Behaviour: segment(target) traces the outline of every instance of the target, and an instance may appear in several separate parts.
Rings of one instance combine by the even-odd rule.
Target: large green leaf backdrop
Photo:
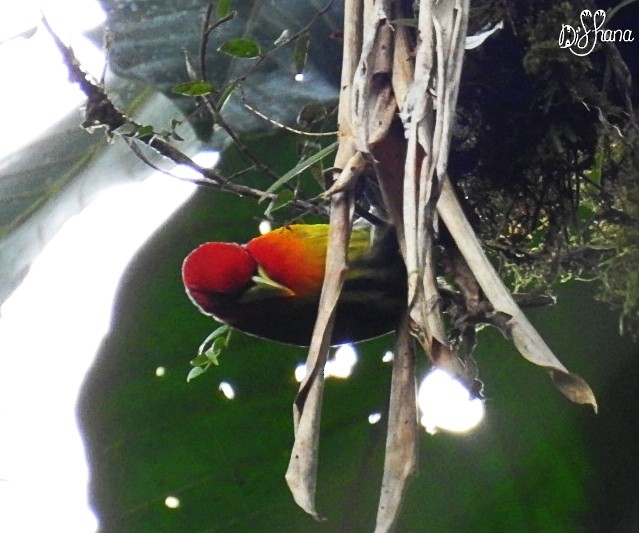
[[[256,233],[256,219],[246,209],[246,201],[203,190],[178,212],[135,258],[123,280],[111,332],[86,382],[80,404],[80,416],[87,440],[92,471],[91,498],[106,531],[372,531],[381,476],[385,433],[384,423],[369,425],[369,413],[386,411],[391,370],[381,357],[392,344],[392,337],[360,345],[361,359],[351,379],[328,382],[323,415],[318,501],[328,520],[319,524],[296,508],[283,480],[292,441],[292,402],[297,388],[292,371],[305,358],[305,351],[237,335],[217,368],[187,384],[188,361],[213,326],[209,319],[198,314],[183,293],[179,275],[181,259],[193,246],[210,237],[242,242]],[[482,427],[467,436],[423,435],[420,472],[411,485],[399,531],[628,531],[636,519],[639,410],[634,382],[637,372],[636,346],[618,336],[616,315],[592,301],[591,288],[585,284],[560,286],[557,306],[530,314],[544,336],[568,366],[586,376],[599,396],[600,415],[566,401],[554,388],[545,373],[523,361],[512,346],[495,331],[483,331],[477,356],[486,386],[487,415]],[[220,381],[228,381],[236,389],[236,399],[228,400],[217,390]],[[172,494],[182,501],[178,509],[168,509],[163,501]],[[257,143],[282,148],[287,140],[276,138]],[[154,374],[160,365],[167,370],[162,378]]]
[[[318,504],[327,521],[318,524],[295,507],[283,479],[292,442],[292,403],[297,387],[292,371],[305,357],[304,351],[237,335],[218,366],[189,384],[184,380],[197,347],[215,325],[197,312],[183,293],[179,275],[182,258],[202,240],[243,241],[255,235],[261,207],[252,201],[202,189],[160,229],[133,261],[123,279],[113,314],[113,325],[86,380],[78,406],[91,468],[91,501],[104,531],[124,532],[289,531],[372,531],[383,463],[385,420],[370,426],[368,414],[386,411],[391,367],[381,359],[393,338],[380,339],[360,346],[361,359],[351,379],[328,382],[323,414]],[[487,394],[487,417],[481,428],[466,436],[426,435],[421,439],[420,472],[411,485],[399,527],[399,532],[506,531],[634,531],[639,525],[639,415],[637,346],[618,334],[616,313],[593,301],[593,287],[582,283],[558,287],[558,305],[529,314],[566,366],[587,378],[599,398],[600,414],[569,403],[553,387],[545,373],[522,360],[511,345],[493,330],[482,331],[477,357]],[[184,79],[182,49],[196,50],[198,24],[205,2],[104,2],[114,34],[112,66],[121,80],[137,79],[115,93],[125,102],[132,100],[126,89],[139,95],[139,82],[162,92]],[[127,179],[142,177],[149,170],[104,143],[99,152],[105,155],[97,169],[71,161],[59,174],[66,180],[52,194],[20,209],[42,218],[19,217],[19,230],[3,235],[3,271],[4,295],[22,274],[30,257],[16,257],[35,227],[42,226],[54,207],[56,217],[69,214],[80,189],[96,191],[104,184],[97,179],[116,161]],[[339,42],[312,52],[308,76],[316,76],[312,94],[305,94],[273,75],[286,69],[284,60],[255,85],[264,92],[256,97],[272,117],[289,121],[305,101],[334,100],[339,66]],[[308,18],[320,3],[276,2],[237,2],[244,18],[230,30],[272,41],[284,27]],[[294,140],[288,134],[254,135],[246,142],[277,171],[287,171],[297,160]],[[92,148],[77,143],[103,141],[80,132],[47,146],[67,155],[69,145],[78,148],[78,161],[84,161]],[[158,100],[147,122],[167,121],[185,101]],[[339,2],[316,30],[321,36],[339,28]],[[222,163],[229,172],[241,167],[233,150],[226,150]],[[223,379],[234,385],[237,398],[228,401],[217,389]],[[255,132],[257,125],[237,111],[239,129]],[[195,124],[200,140],[188,146],[206,145],[206,123]],[[35,175],[28,156],[31,152],[16,156],[26,165],[25,175]],[[164,505],[167,495],[178,497],[182,505],[173,510]],[[214,72],[215,80],[230,75],[233,64]],[[1,169],[11,169],[19,181],[19,168],[9,160]],[[165,367],[165,375],[157,377],[157,367]]]

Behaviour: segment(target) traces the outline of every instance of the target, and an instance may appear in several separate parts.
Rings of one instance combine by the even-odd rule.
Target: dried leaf
[[[295,501],[304,511],[312,516],[317,520],[322,520],[316,509],[315,496],[316,488],[319,442],[321,411],[324,383],[324,368],[328,346],[327,342],[325,347],[321,346],[314,351],[312,346],[307,361],[307,365],[313,365],[313,369],[309,374],[301,386],[294,407],[295,433],[295,440],[285,478]]]
[[[393,366],[384,469],[375,532],[380,533],[391,531],[396,523],[409,478],[416,472],[418,453],[418,434],[415,377],[415,360],[414,345],[408,327],[407,320],[403,320],[402,325],[398,332]]]
[[[320,300],[318,314],[307,360],[307,368],[311,370],[301,385],[294,406],[295,439],[286,475],[288,485],[297,504],[308,513],[319,519],[315,504],[320,414],[323,388],[323,370],[327,356],[335,308],[346,270],[346,257],[354,206],[351,194],[346,191],[331,195],[331,213],[328,251],[326,261],[325,277]],[[338,114],[339,130],[339,142],[335,159],[335,169],[346,169],[348,161],[356,155],[352,135],[350,104],[351,100],[350,93],[353,73],[359,56],[358,37],[362,22],[362,3],[355,0],[345,0],[344,48],[341,79],[342,93],[339,102]]]
[[[315,496],[316,488],[321,409],[324,380],[324,370],[331,338],[336,306],[347,271],[347,253],[353,210],[352,197],[347,193],[338,193],[332,197],[329,239],[326,263],[325,277],[320,298],[318,314],[306,364],[309,374],[301,384],[294,406],[295,439],[286,475],[286,481],[296,502],[303,510],[317,519],[322,519],[316,511]]]
[[[366,160],[361,152],[356,152],[347,163],[340,174],[333,184],[324,194],[325,197],[330,197],[339,192],[348,190],[352,190],[356,183],[357,179],[364,169],[366,165]]]
[[[446,179],[443,180],[441,193],[437,207],[439,214],[446,225],[479,285],[496,312],[511,316],[506,323],[507,331],[521,355],[531,362],[549,370],[555,383],[561,392],[574,402],[591,404],[594,410],[597,410],[596,398],[587,383],[580,377],[570,373],[549,348],[521,310],[486,256],[477,237],[465,216],[450,182]]]
[[[393,30],[387,22],[384,11],[383,1],[375,1],[371,11],[377,14],[376,20],[367,22],[364,28],[363,42],[361,56],[353,77],[351,99],[352,120],[354,139],[358,148],[361,152],[368,153],[372,145],[382,140],[385,136],[396,113],[397,108],[391,84],[392,68],[392,48]]]
[[[402,26],[395,27],[396,34],[395,41],[395,47],[393,57],[392,86],[399,109],[403,109],[404,105],[409,89],[413,82],[413,71],[412,64],[410,59],[411,49],[409,42],[408,31],[406,27]]]
[[[586,381],[578,375],[553,369],[552,368],[549,372],[557,388],[567,397],[574,402],[580,404],[591,404],[596,414],[598,410],[596,399]]]

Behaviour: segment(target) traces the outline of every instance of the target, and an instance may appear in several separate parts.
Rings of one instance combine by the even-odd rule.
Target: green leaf
[[[207,364],[206,368],[212,364],[219,367],[219,355],[221,354],[221,350],[218,348],[212,347],[206,351],[204,355],[207,360]]]
[[[149,125],[144,125],[140,127],[139,127],[136,132],[135,131],[136,136],[141,137],[150,135],[154,135],[154,131],[153,126]]]
[[[199,355],[194,359],[189,362],[193,366],[201,366],[206,364],[210,362],[210,360],[206,355],[203,354]]]
[[[188,374],[186,379],[188,383],[189,382],[197,377],[201,375],[205,372],[205,369],[201,366],[197,366],[193,368],[192,368]]]
[[[274,200],[272,200],[264,214],[265,218],[269,218],[271,214],[275,211],[284,207],[289,204],[294,200],[295,196],[294,192],[288,189],[280,192]]]
[[[307,169],[335,151],[339,143],[336,141],[300,162],[292,169],[286,173],[270,186],[266,191],[266,193],[272,193],[278,190],[296,176],[300,174]]]
[[[218,110],[222,110],[225,105],[230,97],[237,87],[237,84],[231,84],[226,86],[219,97],[217,102],[217,106]]]
[[[220,19],[226,16],[230,12],[231,8],[232,0],[218,0],[216,8],[216,18]]]
[[[202,96],[212,93],[213,88],[211,84],[205,81],[201,80],[197,80],[180,84],[173,87],[172,90],[173,93],[191,97]]]
[[[198,354],[201,355],[205,353],[214,342],[216,339],[224,335],[228,336],[227,337],[226,342],[228,345],[228,340],[230,337],[231,328],[227,325],[222,325],[216,329],[203,341],[198,350]]]
[[[255,40],[238,38],[227,41],[218,48],[219,51],[236,58],[243,58],[245,59],[258,57],[261,53],[261,49],[258,43]]]
[[[304,32],[297,40],[295,44],[294,55],[296,73],[300,74],[304,71],[306,64],[307,56],[309,48],[310,41],[310,37],[308,32]]]

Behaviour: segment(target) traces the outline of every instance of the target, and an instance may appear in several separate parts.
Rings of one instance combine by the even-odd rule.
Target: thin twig
[[[319,137],[328,136],[333,136],[337,135],[338,131],[324,132],[310,132],[296,129],[274,120],[250,105],[243,100],[243,106],[248,110],[260,118],[275,126],[279,128],[301,136]]]
[[[206,50],[208,46],[208,40],[211,33],[221,25],[233,19],[236,15],[236,11],[231,11],[226,15],[220,19],[216,20],[213,24],[209,24],[213,13],[213,9],[215,5],[215,2],[210,2],[205,13],[202,30],[202,37],[200,41],[199,57],[200,61],[200,75],[202,80],[208,80],[206,69]]]
[[[143,155],[133,142],[135,139],[124,138],[137,156],[154,169],[181,180],[191,182],[201,186],[211,187],[219,191],[230,192],[240,196],[246,196],[262,201],[276,201],[279,196],[275,193],[268,193],[262,190],[231,182],[231,178],[227,178],[221,175],[213,169],[203,167],[165,141],[158,138],[146,141],[142,138],[137,138],[137,140],[154,149],[160,154],[177,164],[186,166],[201,176],[192,178],[177,176],[169,171],[160,168]],[[307,213],[327,214],[326,202],[322,202],[319,198],[310,200],[296,199],[291,200],[291,205],[298,209],[303,210]]]
[[[95,79],[83,70],[72,49],[64,44],[50,26],[43,17],[43,25],[51,35],[64,60],[69,72],[69,77],[72,82],[78,83],[81,89],[87,97],[85,120],[82,126],[91,130],[101,127],[105,128],[108,135],[121,137],[132,148],[135,141],[143,143],[178,165],[183,165],[197,172],[201,177],[187,180],[199,185],[212,187],[218,190],[262,200],[275,201],[278,194],[266,193],[258,189],[234,183],[213,169],[201,167],[192,159],[160,136],[154,133],[137,134],[146,128],[128,117],[113,104],[104,90]],[[291,205],[301,210],[325,214],[327,210],[325,201],[296,198],[291,201]],[[139,150],[133,150],[136,156],[140,157],[155,169],[162,170],[150,162]],[[133,133],[117,131],[124,126],[132,127]],[[243,146],[235,136],[239,150]],[[259,163],[258,167],[262,169],[264,165]]]
[[[242,74],[229,82],[229,85],[238,84],[244,81],[258,69],[264,61],[271,58],[283,48],[290,45],[310,30],[317,20],[329,10],[335,0],[329,0],[327,4],[315,13],[307,24],[299,30],[294,33],[287,39],[270,50],[260,55],[254,63]]]

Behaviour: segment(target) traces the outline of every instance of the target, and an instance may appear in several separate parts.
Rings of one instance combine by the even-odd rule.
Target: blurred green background
[[[286,531],[372,531],[382,475],[386,420],[371,426],[367,419],[370,412],[386,413],[391,367],[380,358],[392,345],[392,336],[359,345],[360,361],[349,380],[328,380],[324,399],[317,508],[328,520],[319,524],[296,507],[283,480],[292,441],[292,404],[297,388],[292,371],[305,357],[304,349],[284,346],[236,334],[218,366],[188,384],[185,379],[198,346],[215,325],[197,311],[185,295],[180,280],[181,259],[200,242],[211,239],[244,242],[257,233],[258,209],[254,202],[202,189],[161,228],[133,261],[122,281],[111,329],[84,387],[78,411],[89,449],[92,502],[105,531],[141,532]],[[597,395],[601,413],[570,403],[555,389],[545,372],[526,362],[496,330],[482,330],[477,356],[486,390],[486,418],[480,427],[467,435],[422,434],[419,475],[411,482],[398,532],[506,531],[632,531],[639,522],[638,438],[637,346],[618,336],[617,314],[593,300],[589,283],[569,283],[557,288],[558,304],[528,314],[566,366],[588,380]],[[258,140],[255,144],[269,163],[285,165],[287,141],[283,136]],[[233,384],[237,398],[228,401],[217,389],[221,380]],[[182,502],[177,509],[166,508],[165,497],[172,495]],[[164,366],[166,375],[157,378],[155,370]],[[427,367],[424,355],[420,367],[423,375]],[[232,154],[224,160],[233,165]]]

